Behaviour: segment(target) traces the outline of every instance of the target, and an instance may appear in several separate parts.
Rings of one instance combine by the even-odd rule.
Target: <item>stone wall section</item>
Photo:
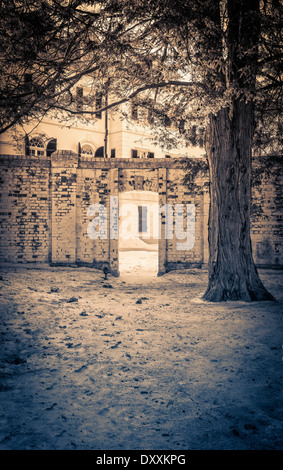
[[[95,169],[79,169],[77,171],[77,187],[76,202],[77,206],[76,219],[76,236],[77,256],[77,260],[84,264],[88,264],[92,265],[95,257],[93,242],[87,233],[87,229],[90,219],[87,214],[89,206],[93,204],[97,204],[99,201],[99,196],[96,190],[96,179],[97,177]]]
[[[165,239],[165,217],[162,213],[161,226],[161,238],[159,242],[159,274],[175,269],[207,266],[208,259],[207,226],[208,222],[209,200],[207,178],[195,175],[195,183],[202,190],[196,191],[183,182],[185,171],[181,159],[105,159],[79,160],[77,154],[70,151],[59,150],[49,159],[41,159],[18,156],[1,156],[1,211],[0,216],[1,230],[0,261],[18,263],[49,263],[55,265],[82,265],[100,268],[107,266],[116,275],[119,271],[118,238],[109,239],[110,229],[110,215],[116,213],[110,205],[110,196],[118,196],[121,191],[144,190],[158,193],[160,206],[180,204],[184,205],[184,229],[186,229],[186,204],[195,204],[196,218],[195,244],[191,250],[177,250],[177,241],[174,229],[173,239]],[[276,158],[265,172],[265,164],[258,160],[258,182],[253,189],[253,214],[251,219],[253,251],[256,264],[261,267],[269,267],[282,268],[282,163]],[[94,240],[88,236],[87,229],[93,217],[88,214],[88,207],[93,204],[101,204],[106,207],[108,224],[105,238]],[[114,220],[114,233],[117,228],[118,220]]]
[[[267,267],[271,266],[279,268],[283,266],[283,220],[282,163],[282,158],[278,157],[262,157],[257,159],[254,164],[253,206],[252,207],[251,224],[252,238],[253,254],[256,265],[260,267]]]
[[[182,240],[177,236],[176,227],[176,221],[175,210],[174,213],[174,234],[172,240],[168,240],[167,247],[167,270],[180,269],[188,267],[200,267],[208,262],[204,250],[203,238],[204,236],[204,218],[206,218],[206,214],[204,212],[204,203],[203,192],[200,194],[195,193],[183,184],[183,180],[185,175],[185,171],[181,169],[168,168],[167,185],[167,203],[174,207],[178,204],[183,206],[183,221],[184,233],[187,229],[187,204],[191,205],[195,205],[195,239],[193,249],[183,249],[186,239]]]
[[[18,157],[14,158],[9,157],[1,157],[1,174],[0,178],[1,190],[0,229],[1,233],[0,242],[0,261],[20,263],[32,262],[33,263],[48,263],[50,259],[51,241],[50,178],[50,161],[46,160],[41,160],[21,158]]]

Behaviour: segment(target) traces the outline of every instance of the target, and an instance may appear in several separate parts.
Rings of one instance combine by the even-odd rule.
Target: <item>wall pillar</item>
[[[51,190],[52,232],[51,255],[51,264],[70,265],[76,263],[76,196],[78,155],[71,151],[65,150],[58,150],[51,155]]]
[[[119,168],[111,168],[110,171],[109,181],[110,187],[110,200],[108,206],[108,222],[109,224],[108,229],[109,251],[109,262],[111,273],[116,276],[119,276],[119,194],[118,190],[119,180]]]
[[[203,268],[207,268],[208,267],[209,259],[209,255],[208,234],[209,212],[210,198],[208,190],[205,190],[203,196],[203,231],[202,235],[203,251]]]
[[[160,229],[160,234],[158,250],[158,276],[162,275],[166,273],[167,259],[167,249],[166,226],[166,216],[163,210],[160,215],[161,224]],[[159,204],[159,208],[167,203],[167,168],[158,168],[158,182]]]

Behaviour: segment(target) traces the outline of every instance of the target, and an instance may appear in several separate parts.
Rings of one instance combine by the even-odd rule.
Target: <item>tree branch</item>
[[[201,88],[202,90],[206,90],[206,85],[200,82],[193,82],[174,80],[169,80],[169,81],[157,83],[146,85],[137,89],[128,96],[119,100],[109,104],[94,111],[85,111],[87,110],[74,111],[60,105],[54,105],[53,108],[60,109],[74,115],[80,115],[84,114],[91,115],[108,110],[130,101],[138,95],[143,92],[152,89],[164,88],[169,86],[192,87],[192,86]]]

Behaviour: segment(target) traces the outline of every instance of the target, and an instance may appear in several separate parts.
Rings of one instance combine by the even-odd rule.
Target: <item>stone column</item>
[[[76,261],[76,192],[78,159],[78,155],[71,151],[65,150],[58,150],[51,155],[51,188],[52,210],[52,237],[51,264],[68,265],[73,265]]]

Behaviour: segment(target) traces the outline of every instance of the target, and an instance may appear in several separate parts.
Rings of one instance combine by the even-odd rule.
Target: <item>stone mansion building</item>
[[[0,136],[1,190],[0,230],[1,234],[0,257],[2,263],[37,263],[55,265],[87,266],[102,269],[107,266],[114,275],[119,275],[119,251],[127,249],[152,249],[155,245],[158,258],[158,273],[162,274],[172,270],[206,266],[208,261],[208,249],[207,234],[209,200],[208,173],[197,174],[194,179],[200,190],[196,191],[186,183],[185,176],[192,163],[205,160],[204,149],[197,147],[167,149],[155,144],[143,114],[137,109],[132,109],[130,119],[122,119],[121,113],[95,113],[95,119],[63,120],[49,116],[36,123],[31,123],[22,130],[15,129]],[[278,158],[268,156],[275,161],[266,174],[262,157],[255,158],[256,174],[262,183],[253,189],[252,239],[255,262],[259,267],[282,268],[282,219],[281,166]],[[180,247],[180,240],[174,230],[170,237],[166,236],[167,212],[160,212],[159,233],[151,229],[157,216],[152,207],[173,207],[173,227],[176,223],[175,207],[183,208],[184,238],[189,227],[188,218],[193,212],[194,242]],[[119,228],[123,215],[122,206],[127,203],[137,208],[137,227],[134,245],[131,238],[122,243]],[[88,228],[95,215],[89,210],[92,205],[105,207],[104,236],[90,238]],[[84,87],[77,87],[77,96],[83,98]]]

